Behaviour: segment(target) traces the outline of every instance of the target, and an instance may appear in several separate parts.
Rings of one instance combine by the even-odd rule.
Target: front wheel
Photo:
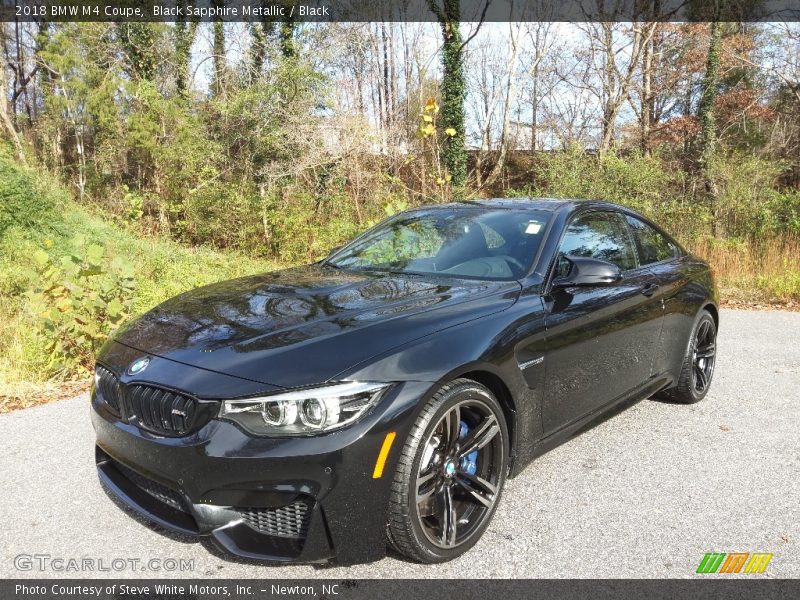
[[[703,310],[698,319],[692,332],[677,385],[664,393],[666,397],[677,402],[689,404],[698,402],[704,398],[709,390],[714,371],[716,359],[716,341],[717,329],[714,319],[708,311]]]
[[[497,400],[487,388],[471,380],[458,379],[443,386],[429,401],[417,419],[402,452],[393,482],[390,502],[388,532],[392,544],[402,553],[412,559],[426,563],[444,562],[463,554],[476,543],[487,527],[496,508],[506,476],[508,456],[508,433],[503,411]]]

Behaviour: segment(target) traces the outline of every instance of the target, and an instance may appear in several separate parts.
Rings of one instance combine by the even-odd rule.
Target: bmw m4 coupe
[[[233,555],[271,561],[356,563],[381,558],[389,546],[416,561],[435,563],[455,558],[474,546],[488,527],[506,482],[533,460],[619,404],[661,394],[678,403],[695,403],[707,395],[714,371],[718,323],[717,294],[708,264],[688,253],[658,226],[636,212],[606,202],[536,199],[499,199],[423,207],[392,216],[316,264],[213,284],[170,299],[116,332],[99,353],[91,402],[98,474],[110,495],[162,528],[208,538]]]

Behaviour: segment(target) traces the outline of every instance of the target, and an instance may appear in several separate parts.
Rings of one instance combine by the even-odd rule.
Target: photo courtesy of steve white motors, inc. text
[[[211,598],[232,596],[241,597],[269,595],[274,597],[278,596],[301,597],[305,598],[338,596],[344,587],[337,583],[289,584],[260,582],[256,583],[236,583],[229,585],[222,585],[210,583],[192,583],[154,582],[145,584],[125,583],[104,584],[100,583],[86,585],[82,584],[57,583],[39,584],[14,584],[14,594],[19,597],[72,597],[89,598],[93,597],[104,598],[137,598],[148,597],[161,598],[178,597],[206,597]]]

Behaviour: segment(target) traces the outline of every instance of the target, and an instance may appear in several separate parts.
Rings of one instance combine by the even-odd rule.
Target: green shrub
[[[54,193],[25,169],[18,166],[1,150],[0,151],[0,218],[0,237],[4,236],[11,227],[17,227],[42,230],[51,229],[55,214],[64,196]]]
[[[761,237],[797,224],[800,207],[797,193],[785,195],[775,189],[776,182],[783,168],[779,162],[740,154],[717,156],[712,164],[711,175],[718,189],[718,194],[712,205],[716,234],[721,235],[743,237]]]
[[[54,261],[43,249],[36,252],[33,257],[38,266],[39,286],[28,293],[29,309],[35,314],[49,369],[54,373],[64,376],[79,375],[91,371],[96,353],[111,331],[120,325],[131,313],[134,285],[133,270],[130,264],[119,256],[108,262],[102,246],[90,243],[82,254],[71,254]]]
[[[535,186],[527,191],[536,196],[572,198],[601,199],[637,208],[650,208],[665,198],[672,182],[661,161],[655,157],[645,157],[639,154],[631,154],[623,157],[611,152],[601,157],[589,154],[577,146],[572,146],[566,151],[542,155],[537,170],[537,180]]]
[[[767,292],[769,301],[779,300],[784,302],[790,300],[797,302],[800,301],[800,272],[787,271],[786,273],[778,275],[767,276],[759,275],[756,281],[757,287]]]

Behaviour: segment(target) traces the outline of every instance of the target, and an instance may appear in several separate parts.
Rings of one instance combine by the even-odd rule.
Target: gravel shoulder
[[[773,577],[800,577],[800,347],[800,312],[722,311],[718,360],[712,391],[704,401],[691,407],[645,400],[536,460],[518,477],[509,481],[498,511],[484,538],[466,556],[445,565],[422,566],[394,557],[355,567],[265,566],[220,556],[206,545],[152,529],[115,505],[103,492],[95,474],[92,431],[87,396],[0,415],[0,506],[5,522],[0,534],[0,573],[4,577],[176,577],[276,578],[577,577],[691,577],[706,551],[774,553],[766,575]],[[13,558],[20,554],[48,554],[54,557],[79,558],[194,559],[193,572],[164,574],[134,571],[87,573],[17,571]]]

